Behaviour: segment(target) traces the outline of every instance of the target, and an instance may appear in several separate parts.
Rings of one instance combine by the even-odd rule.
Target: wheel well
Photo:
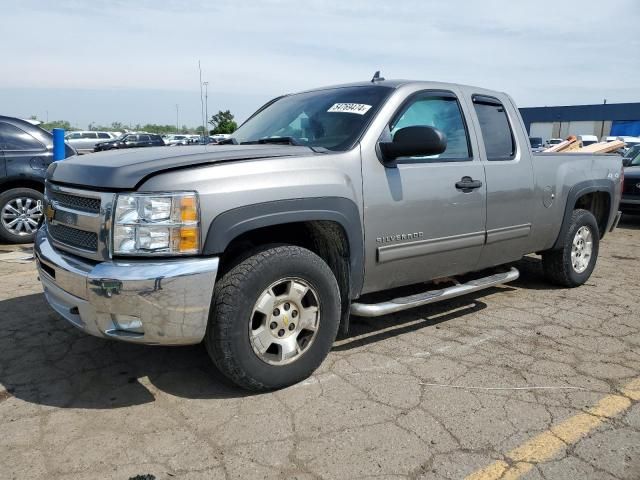
[[[44,183],[35,180],[25,179],[13,179],[0,184],[0,193],[15,188],[30,188],[39,191],[40,193],[44,193]]]
[[[604,236],[608,222],[610,213],[610,196],[607,192],[598,191],[585,194],[577,199],[574,209],[584,209],[590,211],[596,219],[599,230],[599,234],[601,238]]]
[[[270,244],[288,244],[303,247],[313,252],[323,259],[331,269],[335,276],[341,293],[343,314],[341,320],[345,332],[348,327],[348,314],[350,303],[350,249],[348,240],[345,230],[339,223],[332,221],[304,221],[274,225],[253,230],[242,234],[231,241],[221,256],[218,276],[222,275],[245,258],[257,247]]]

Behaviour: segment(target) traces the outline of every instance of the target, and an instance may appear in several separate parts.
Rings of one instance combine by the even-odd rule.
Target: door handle
[[[483,183],[478,180],[474,180],[468,176],[464,176],[461,180],[455,183],[456,188],[467,192],[478,188],[482,187]]]

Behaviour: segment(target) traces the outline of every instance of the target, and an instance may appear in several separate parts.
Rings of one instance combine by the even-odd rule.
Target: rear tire
[[[206,348],[216,367],[234,383],[245,389],[259,391],[281,388],[294,384],[308,377],[325,359],[337,335],[340,317],[340,294],[336,279],[328,265],[313,252],[297,246],[277,246],[260,249],[231,268],[216,284],[209,323],[205,337]]]
[[[583,209],[578,209],[573,212],[569,222],[569,226],[562,240],[563,246],[559,249],[543,252],[542,257],[543,268],[546,279],[550,282],[565,287],[575,287],[584,284],[590,277],[595,267],[599,250],[599,230],[596,219],[591,212]]]
[[[9,243],[28,243],[33,242],[37,229],[40,225],[42,220],[44,199],[43,194],[36,190],[29,188],[13,188],[1,193],[0,196],[0,240]]]

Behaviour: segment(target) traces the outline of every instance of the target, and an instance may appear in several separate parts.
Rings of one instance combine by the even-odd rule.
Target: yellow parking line
[[[549,460],[559,451],[568,445],[575,442],[607,420],[625,411],[632,405],[632,401],[640,401],[640,377],[627,384],[619,390],[621,394],[612,394],[603,398],[593,407],[572,417],[542,433],[509,452],[505,455],[511,462],[498,460],[488,466],[469,475],[465,480],[515,480],[531,470],[535,464]]]

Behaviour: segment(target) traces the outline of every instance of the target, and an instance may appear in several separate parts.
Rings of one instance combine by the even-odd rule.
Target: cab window
[[[482,95],[474,95],[472,99],[481,129],[482,136],[484,141],[487,159],[490,161],[511,160],[515,157],[516,149],[515,141],[514,137],[505,108],[500,101],[495,98]]]
[[[44,145],[32,136],[21,129],[5,122],[0,122],[0,150],[10,151],[31,150],[37,150],[39,151],[47,149]]]
[[[389,126],[391,137],[402,128],[413,126],[432,126],[445,134],[447,139],[447,148],[442,154],[424,157],[418,157],[428,161],[463,161],[472,159],[468,133],[461,108],[455,94],[448,92],[435,92],[422,92],[412,97],[401,109]]]

